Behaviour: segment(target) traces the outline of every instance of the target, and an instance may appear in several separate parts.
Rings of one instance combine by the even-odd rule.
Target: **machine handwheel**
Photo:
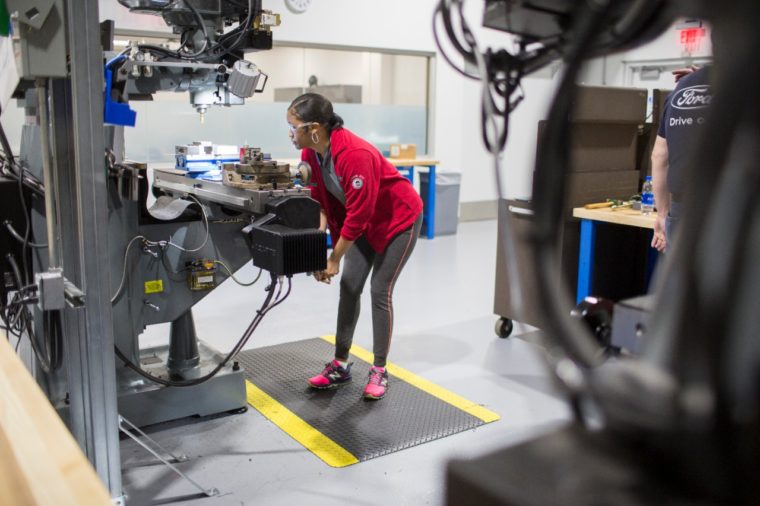
[[[498,337],[502,338],[506,338],[510,336],[513,330],[513,324],[512,320],[504,317],[500,317],[496,322],[495,327],[495,332]]]

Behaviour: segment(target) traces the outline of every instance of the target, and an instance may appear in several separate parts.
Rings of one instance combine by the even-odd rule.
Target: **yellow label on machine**
[[[158,280],[144,281],[144,293],[146,294],[159,293],[163,292],[163,280],[159,279]]]

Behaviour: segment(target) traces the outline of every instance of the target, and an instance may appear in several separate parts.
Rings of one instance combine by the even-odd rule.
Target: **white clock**
[[[306,12],[309,7],[311,6],[312,0],[285,0],[286,7],[291,11],[298,14]]]

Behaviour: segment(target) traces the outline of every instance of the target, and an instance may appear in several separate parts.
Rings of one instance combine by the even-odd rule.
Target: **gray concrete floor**
[[[330,468],[253,409],[245,413],[202,420],[184,420],[150,427],[149,435],[171,451],[191,458],[177,467],[205,486],[220,489],[220,496],[209,498],[197,497],[195,489],[161,465],[146,465],[149,456],[131,440],[122,441],[123,481],[129,505],[160,504],[227,505],[295,505],[326,501],[338,505],[439,505],[444,503],[446,462],[453,458],[471,458],[554,429],[568,420],[570,411],[545,374],[540,349],[522,339],[498,339],[494,332],[493,302],[496,240],[496,221],[461,223],[457,235],[419,240],[415,251],[396,285],[394,338],[389,360],[501,415],[501,420],[482,427],[341,469]],[[268,315],[248,344],[249,349],[334,333],[338,296],[338,284],[323,285],[302,274],[294,278],[292,296]],[[263,282],[247,289],[228,281],[193,309],[199,337],[209,344],[226,353],[242,333],[264,296]],[[356,331],[356,343],[371,350],[371,318],[368,310],[363,312]],[[143,346],[165,342],[168,328],[164,325],[150,328],[141,338]],[[242,281],[252,279],[257,271],[251,265],[237,272]],[[315,370],[303,372],[305,378],[316,373],[327,357],[315,357]],[[516,323],[514,336],[532,329]],[[369,308],[369,293],[364,293],[363,306]]]

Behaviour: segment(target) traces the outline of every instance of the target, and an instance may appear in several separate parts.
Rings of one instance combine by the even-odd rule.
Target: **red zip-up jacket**
[[[314,149],[302,149],[301,159],[307,161],[312,167],[311,189],[313,198],[319,202],[326,215],[333,245],[342,236],[347,240],[354,241],[364,235],[371,247],[381,254],[395,235],[411,226],[422,211],[422,201],[410,182],[369,143],[343,127],[332,131],[330,138],[330,150],[336,174],[344,191],[346,199],[345,206],[325,189],[319,163]]]

